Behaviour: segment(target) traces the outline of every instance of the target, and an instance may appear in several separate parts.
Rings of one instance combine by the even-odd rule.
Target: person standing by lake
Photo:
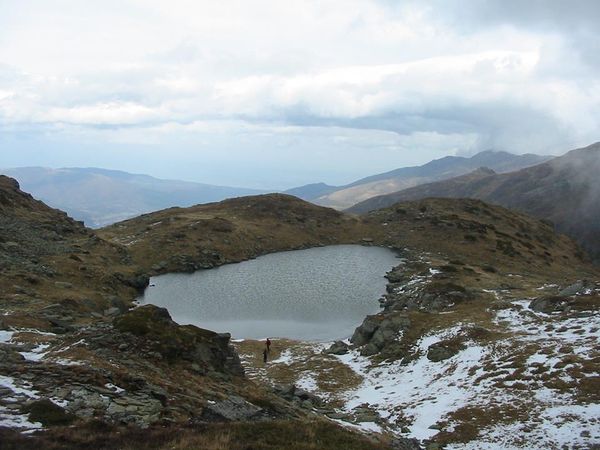
[[[267,338],[266,341],[266,349],[269,354],[270,352],[270,350],[271,342],[269,338]]]

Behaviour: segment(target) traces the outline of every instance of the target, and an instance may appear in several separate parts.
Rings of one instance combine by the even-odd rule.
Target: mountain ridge
[[[313,202],[320,205],[342,209],[348,208],[362,200],[421,184],[450,178],[467,173],[482,166],[487,166],[498,172],[506,172],[537,164],[554,157],[550,156],[529,154],[517,155],[503,151],[486,150],[470,157],[454,156],[446,156],[419,166],[404,167],[362,178],[346,185],[336,187],[320,183],[302,186],[285,192]]]
[[[572,150],[562,156],[543,163],[513,172],[501,174],[478,172],[444,181],[431,183],[377,197],[358,203],[347,210],[353,213],[363,213],[391,205],[399,201],[416,200],[428,197],[476,198],[528,213],[533,216],[551,221],[556,225],[558,231],[568,234],[580,243],[597,262],[600,257],[600,202],[600,182],[595,174],[600,173],[600,142],[586,147]]]

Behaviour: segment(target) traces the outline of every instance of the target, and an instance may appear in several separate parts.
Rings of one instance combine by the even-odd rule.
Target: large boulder
[[[463,344],[458,341],[454,340],[449,340],[445,341],[440,341],[433,344],[428,347],[427,357],[430,361],[435,362],[446,360],[459,353],[459,351],[465,348]]]
[[[349,350],[349,348],[348,344],[338,340],[333,343],[329,348],[324,350],[323,353],[328,354],[340,355],[347,354]]]

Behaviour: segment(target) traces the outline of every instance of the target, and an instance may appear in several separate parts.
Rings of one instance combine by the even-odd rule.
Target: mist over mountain
[[[562,156],[541,164],[510,173],[497,174],[487,169],[479,169],[467,175],[439,182],[432,183],[373,198],[353,206],[348,211],[356,213],[362,213],[389,206],[397,202],[422,199],[428,197],[476,198],[527,213],[536,217],[552,221],[556,226],[557,230],[569,235],[582,245],[596,261],[600,259],[600,180],[600,142],[583,148],[573,150]]]
[[[366,177],[346,185],[337,187],[327,185],[323,183],[311,184],[286,191],[288,193],[323,206],[328,206],[340,209],[347,208],[357,203],[376,196],[394,192],[422,184],[451,178],[468,173],[480,167],[485,166],[490,168],[497,172],[509,172],[544,162],[552,158],[551,156],[529,154],[517,155],[502,151],[487,150],[471,157],[449,156],[434,160],[424,165],[400,168],[387,172]]]
[[[2,173],[17,179],[24,189],[51,206],[65,211],[73,218],[84,221],[86,225],[95,228],[103,226],[145,213],[175,206],[185,206],[222,200],[226,198],[258,194],[264,191],[243,188],[220,186],[175,180],[163,180],[146,175],[96,168],[66,168],[54,169],[39,167],[24,167],[2,170]]]

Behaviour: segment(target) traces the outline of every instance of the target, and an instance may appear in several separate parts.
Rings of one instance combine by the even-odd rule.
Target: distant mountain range
[[[69,168],[53,169],[38,167],[25,167],[1,170],[1,173],[17,179],[22,188],[49,205],[67,212],[73,218],[84,221],[87,226],[95,228],[153,211],[175,206],[187,207],[197,204],[218,201],[232,197],[261,194],[265,191],[242,188],[221,186],[173,180],[158,179],[150,176],[96,168]]]
[[[335,187],[322,183],[311,184],[286,191],[288,193],[320,205],[341,209],[348,208],[357,203],[379,195],[386,194],[426,183],[448,179],[468,173],[480,167],[484,166],[501,173],[513,171],[541,163],[550,160],[553,156],[548,156],[529,154],[517,155],[506,152],[489,150],[477,154],[469,158],[450,156],[435,160],[421,166],[401,168],[364,178],[344,186]]]
[[[415,200],[430,197],[475,198],[527,213],[535,217],[551,220],[559,231],[569,235],[581,244],[596,261],[600,261],[600,142],[584,148],[573,150],[562,156],[534,166],[510,173],[498,174],[487,168],[482,168],[463,176],[443,181],[423,185],[366,200],[348,209],[351,213],[363,213],[392,205],[397,202]]]

